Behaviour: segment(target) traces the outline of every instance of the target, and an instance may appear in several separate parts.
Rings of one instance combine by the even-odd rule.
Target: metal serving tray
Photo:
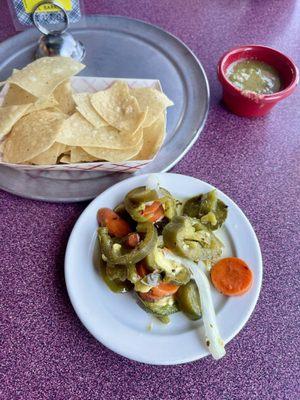
[[[70,30],[84,45],[86,49],[85,63],[87,67],[82,71],[82,75],[89,76],[147,79],[160,79],[163,90],[175,105],[168,110],[167,135],[162,148],[155,159],[135,174],[167,171],[177,163],[191,147],[198,137],[204,126],[209,108],[209,85],[204,69],[194,54],[177,38],[157,27],[138,20],[121,17],[96,15],[87,17],[85,27]],[[108,173],[89,171],[83,171],[79,174],[70,174],[58,173],[50,177],[46,174],[36,174],[31,171],[22,171],[5,166],[0,166],[0,188],[24,197],[51,201],[70,202],[91,199],[108,187],[129,176],[125,173]],[[33,28],[11,38],[0,44],[0,82],[11,74],[13,68],[20,68],[32,61],[40,33]]]

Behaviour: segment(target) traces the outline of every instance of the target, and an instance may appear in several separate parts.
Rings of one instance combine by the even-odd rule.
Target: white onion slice
[[[160,183],[158,178],[156,174],[153,173],[148,176],[146,183],[146,189],[150,190],[154,190],[157,194],[158,198],[166,196],[165,195],[160,189]]]
[[[150,190],[154,190],[155,191],[159,194],[159,186],[160,186],[158,178],[156,174],[150,174],[147,178],[146,185],[146,189]]]
[[[167,249],[164,249],[164,254],[166,258],[174,261],[187,267],[191,273],[196,283],[199,290],[200,301],[204,326],[206,337],[206,343],[210,352],[214,359],[219,359],[223,357],[226,353],[224,346],[224,343],[220,335],[219,330],[217,325],[216,316],[212,300],[209,281],[199,265],[185,258],[179,257],[175,255]]]

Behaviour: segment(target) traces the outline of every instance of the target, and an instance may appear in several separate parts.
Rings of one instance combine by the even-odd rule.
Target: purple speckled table
[[[229,48],[239,44],[258,43],[273,46],[284,52],[300,64],[300,4],[298,0],[253,1],[140,0],[92,1],[87,1],[86,12],[124,15],[145,20],[158,25],[176,35],[188,45],[200,59],[208,75],[211,88],[211,108],[206,126],[200,138],[191,150],[173,171],[191,175],[207,181],[223,190],[243,209],[253,225],[261,245],[264,262],[264,279],[261,295],[254,313],[244,329],[228,344],[226,357],[218,362],[208,358],[186,365],[171,367],[146,366],[123,358],[106,349],[85,330],[74,313],[67,296],[63,273],[64,251],[72,227],[86,204],[52,204],[22,199],[6,193],[0,192],[1,300],[1,371],[0,398],[4,400],[24,399],[28,400],[57,399],[115,399],[134,400],[150,399],[268,400],[299,400],[299,327],[296,323],[299,313],[299,243],[297,206],[299,206],[299,153],[300,103],[299,91],[275,108],[269,116],[253,120],[243,119],[230,114],[219,105],[221,90],[216,78],[216,64],[221,54]],[[6,4],[2,1],[0,7],[0,40],[4,40],[15,33]]]

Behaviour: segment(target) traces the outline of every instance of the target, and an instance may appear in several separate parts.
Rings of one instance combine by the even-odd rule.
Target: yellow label
[[[24,7],[25,11],[28,13],[32,13],[32,12],[34,8],[41,0],[22,0]],[[59,11],[59,8],[49,2],[45,4],[40,6],[37,11],[38,12],[52,12]],[[58,3],[67,11],[71,11],[72,9],[72,0],[58,0],[57,3]]]

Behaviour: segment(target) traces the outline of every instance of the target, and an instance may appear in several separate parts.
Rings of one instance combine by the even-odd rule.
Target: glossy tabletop
[[[245,119],[230,114],[220,103],[221,89],[216,76],[216,63],[225,50],[240,44],[262,44],[272,46],[287,54],[300,64],[300,3],[296,0],[253,1],[140,0],[92,1],[86,2],[86,12],[120,15],[141,19],[160,26],[183,40],[200,59],[208,75],[211,91],[211,106],[206,126],[198,141],[173,171],[202,179],[218,187],[228,195],[242,208],[254,227],[261,245],[264,264],[264,276],[261,294],[256,309],[244,329],[228,344],[226,358],[216,362],[209,357],[189,364],[170,367],[148,366],[128,360],[111,352],[93,338],[80,323],[71,306],[66,291],[63,272],[65,247],[72,227],[87,203],[53,204],[22,199],[0,191],[0,257],[1,369],[0,398],[5,400],[18,399],[81,399],[168,400],[172,399],[247,400],[295,400],[300,398],[299,365],[300,336],[299,331],[299,228],[300,100],[299,89],[290,97],[275,107],[268,116],[256,119]],[[6,3],[2,1],[0,5],[0,41],[16,34]]]

